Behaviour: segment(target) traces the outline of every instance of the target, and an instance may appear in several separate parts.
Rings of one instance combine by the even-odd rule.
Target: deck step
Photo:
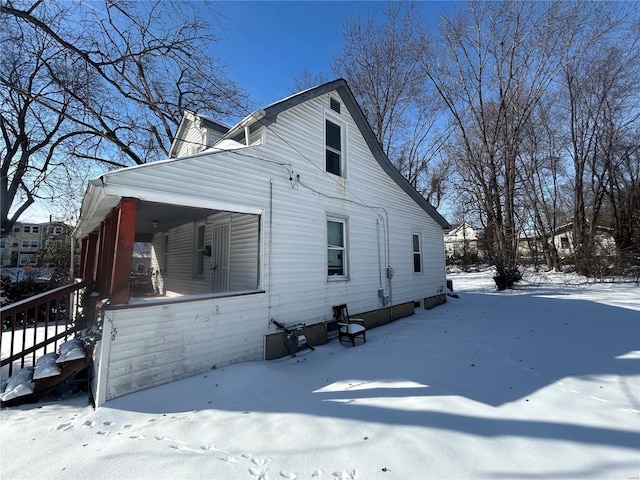
[[[90,364],[91,357],[88,355],[83,340],[75,339],[64,343],[60,347],[60,353],[49,353],[38,359],[35,367],[24,368],[17,372],[8,379],[0,390],[0,406],[5,407],[15,406],[28,403],[35,403],[50,393],[69,379],[84,371]]]

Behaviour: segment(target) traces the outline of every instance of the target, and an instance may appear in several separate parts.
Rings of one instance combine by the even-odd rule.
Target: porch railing
[[[86,327],[85,323],[81,321],[83,310],[82,296],[90,282],[84,281],[57,288],[12,304],[0,308],[0,317],[2,325],[2,334],[0,338],[0,350],[2,354],[0,368],[8,364],[8,377],[12,375],[15,362],[23,369],[26,361],[31,355],[31,365],[35,365],[36,355],[40,356],[46,354],[48,349],[53,352],[57,350],[58,342],[63,343],[76,332]]]

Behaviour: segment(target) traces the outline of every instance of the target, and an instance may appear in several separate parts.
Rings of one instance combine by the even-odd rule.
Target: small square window
[[[24,233],[30,233],[31,231],[31,227],[29,226],[24,226],[23,229]]]
[[[39,233],[39,226],[32,226],[32,233]]]

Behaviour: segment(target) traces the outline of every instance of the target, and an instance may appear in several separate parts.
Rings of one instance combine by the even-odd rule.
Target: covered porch
[[[74,235],[81,240],[80,267],[76,276],[94,285],[94,291],[111,305],[118,305],[192,295],[258,291],[262,288],[260,261],[261,255],[262,209],[244,207],[221,209],[213,205],[201,206],[159,202],[130,197],[106,197],[91,216],[82,218]]]

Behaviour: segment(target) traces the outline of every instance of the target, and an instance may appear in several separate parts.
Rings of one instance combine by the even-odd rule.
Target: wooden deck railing
[[[2,334],[0,338],[0,352],[8,351],[8,355],[2,354],[0,367],[9,366],[8,376],[12,375],[15,362],[19,362],[20,368],[24,368],[26,359],[32,355],[31,365],[35,365],[36,357],[45,354],[50,347],[52,352],[57,349],[58,342],[62,343],[72,335],[85,327],[84,322],[78,321],[83,311],[82,295],[90,283],[83,281],[66,286],[60,287],[26,299],[0,308],[0,317],[2,324]]]

